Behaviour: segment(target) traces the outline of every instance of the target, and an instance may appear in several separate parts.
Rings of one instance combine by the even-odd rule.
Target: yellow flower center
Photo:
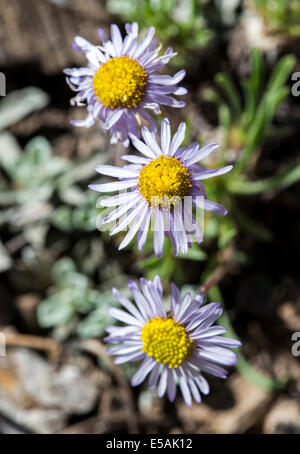
[[[154,358],[157,362],[168,365],[169,368],[177,367],[191,356],[194,341],[189,338],[183,326],[180,325],[171,318],[164,319],[157,317],[148,321],[142,331],[142,335],[141,335],[144,347],[141,351]]]
[[[107,107],[114,109],[119,107],[130,108],[137,107],[144,95],[147,82],[147,74],[142,66],[135,60],[126,56],[116,57],[109,60],[100,67],[93,79],[93,85],[97,98]]]
[[[188,171],[177,158],[161,156],[148,164],[141,170],[139,177],[139,182],[138,186],[139,190],[147,201],[153,205],[158,205],[162,207],[168,207],[177,203],[187,195],[188,195],[192,186]]]

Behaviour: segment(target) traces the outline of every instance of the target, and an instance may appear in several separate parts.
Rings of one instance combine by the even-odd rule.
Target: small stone
[[[300,404],[298,401],[288,398],[284,398],[280,397],[275,403],[267,414],[264,421],[264,433],[269,434],[300,434]]]

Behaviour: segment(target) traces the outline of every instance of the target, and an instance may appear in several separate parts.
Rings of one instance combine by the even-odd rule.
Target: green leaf
[[[25,148],[25,152],[28,156],[28,158],[34,166],[39,166],[48,164],[50,159],[52,156],[52,148],[50,144],[47,139],[41,136],[37,136],[28,142]]]
[[[280,59],[275,68],[268,83],[267,88],[267,93],[274,93],[284,84],[285,84],[291,73],[294,66],[296,62],[296,57],[293,55],[286,55]]]
[[[41,109],[47,106],[49,102],[49,98],[47,94],[39,88],[33,87],[28,87],[21,90],[15,91],[9,94],[1,101],[0,106],[0,130],[3,130],[16,123],[24,118],[28,115],[33,112]]]
[[[250,85],[252,90],[254,94],[258,97],[259,96],[263,78],[263,56],[261,52],[257,49],[253,49],[251,55],[251,66]],[[257,102],[257,97],[256,99]]]
[[[251,195],[258,194],[264,192],[268,190],[277,189],[284,189],[300,180],[300,163],[289,166],[287,169],[282,170],[276,174],[271,177],[261,180],[254,181],[250,181],[245,178],[240,177],[239,179],[228,179],[227,187],[229,191],[235,194],[244,195]]]
[[[79,229],[90,231],[96,230],[96,225],[97,213],[98,215],[96,208],[89,209],[89,207],[79,207],[73,211],[73,215],[72,217],[74,226]]]
[[[228,244],[233,237],[237,234],[237,230],[230,217],[227,217],[221,222],[219,236],[218,240],[219,246],[220,249],[224,249]]]
[[[89,283],[89,278],[84,275],[77,272],[71,272],[65,274],[64,278],[59,281],[62,286],[71,288],[75,293],[79,291],[78,295],[83,295],[86,290],[88,289]]]
[[[160,262],[161,259],[154,255],[152,256],[147,258],[140,261],[139,262],[140,267],[145,270],[150,269],[157,266]]]
[[[251,366],[241,354],[238,354],[238,361],[236,367],[242,375],[243,375],[251,382],[257,386],[268,391],[276,391],[284,389],[287,387],[290,381],[289,379],[277,380],[271,378],[256,371],[253,366]],[[220,320],[220,322],[224,327],[224,321]]]
[[[107,310],[107,306],[103,308],[100,308],[94,311],[90,314],[82,321],[80,323],[78,327],[78,335],[83,338],[97,337],[102,336],[105,332],[107,326],[115,324],[116,319],[110,316]]]
[[[209,102],[213,102],[217,104],[218,105],[224,104],[224,100],[223,99],[215,89],[209,88],[204,88],[202,92],[202,96],[205,101]]]
[[[219,112],[220,123],[222,126],[225,132],[225,135],[228,135],[229,130],[232,122],[231,113],[229,107],[225,104],[221,104],[223,105],[220,105],[218,110]],[[226,136],[225,142],[225,146],[227,146],[227,138]]]
[[[187,253],[185,254],[184,255],[181,251],[179,252],[177,257],[181,259],[191,260],[196,261],[202,261],[206,260],[207,256],[207,254],[196,245],[195,245],[191,248],[189,248]]]
[[[14,136],[9,133],[5,132],[0,135],[0,164],[3,169],[11,176],[13,176],[15,167],[17,163],[21,156],[22,150],[20,146]]]
[[[218,236],[219,232],[219,225],[220,223],[218,218],[216,217],[218,216],[213,216],[207,215],[208,219],[206,220],[205,227],[205,237],[208,239],[214,238]]]
[[[38,306],[37,315],[38,321],[40,325],[45,328],[55,327],[61,325],[70,321],[74,314],[75,314],[74,307],[70,301],[67,301],[57,296],[53,296],[45,300]]]
[[[228,99],[229,102],[233,110],[234,116],[238,117],[240,116],[242,112],[242,108],[240,96],[232,80],[227,74],[223,73],[218,73],[215,77],[216,82],[223,90]]]
[[[261,52],[257,49],[253,49],[251,56],[251,73],[250,78],[242,81],[242,85],[244,88],[245,108],[244,112],[245,120],[245,127],[248,127],[252,122],[255,117],[256,112],[256,108],[259,98],[262,86],[263,68],[263,57]]]
[[[64,232],[70,232],[73,230],[72,217],[72,210],[70,207],[66,206],[61,206],[56,209],[52,214],[51,219],[53,225]]]
[[[76,267],[74,262],[71,258],[67,257],[61,259],[55,263],[52,269],[52,274],[54,281],[59,282],[64,279],[67,274],[71,273],[76,271]]]

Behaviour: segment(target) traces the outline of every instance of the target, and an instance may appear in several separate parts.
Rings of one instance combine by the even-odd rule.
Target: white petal
[[[168,375],[168,371],[166,367],[164,367],[162,371],[159,383],[158,390],[158,396],[161,397],[165,394],[167,387]]]
[[[119,247],[119,250],[124,248],[129,244],[136,234],[140,227],[140,226],[144,219],[148,206],[147,202],[145,202],[144,209],[134,221],[128,232],[125,237],[121,243]]]
[[[137,138],[137,137],[132,134],[129,134],[130,137],[136,149],[149,158],[154,159],[157,157],[155,153],[152,148],[148,146],[143,142]]]
[[[137,58],[140,56],[151,42],[153,38],[155,32],[155,28],[154,27],[150,27],[148,30],[144,39],[139,45],[137,49],[134,54],[134,57]]]
[[[217,203],[206,199],[204,199],[204,209],[208,211],[217,213],[222,215],[226,215],[228,212],[226,209]]]
[[[190,305],[192,300],[192,296],[190,293],[186,293],[182,301],[178,306],[177,304],[177,310],[175,314],[174,319],[176,322],[180,323],[186,311]]]
[[[119,218],[120,218],[134,206],[137,204],[139,199],[140,199],[140,195],[137,193],[135,198],[134,198],[129,202],[125,203],[117,208],[113,211],[106,217],[102,220],[102,224],[106,224],[111,222]]]
[[[117,223],[115,227],[111,230],[110,235],[113,235],[120,232],[121,231],[126,228],[139,213],[144,207],[143,204],[138,204],[136,208],[132,209],[132,211],[123,216],[123,218]]]
[[[121,55],[123,41],[122,38],[120,31],[117,25],[113,24],[111,26],[111,35],[112,41],[116,50],[116,53],[119,58]]]
[[[180,300],[180,296],[178,288],[175,284],[171,282],[171,312],[174,317],[175,314],[177,309],[177,305],[178,305]]]
[[[137,386],[144,381],[144,380],[149,373],[152,369],[155,363],[153,359],[148,357],[146,357],[136,373],[132,378],[131,381],[131,385],[133,386]]]
[[[110,315],[111,315],[116,318],[116,319],[121,321],[130,325],[137,326],[143,326],[141,322],[135,318],[124,311],[120,309],[116,308],[110,308],[109,311]]]
[[[150,389],[156,386],[159,377],[160,371],[160,364],[158,363],[156,363],[152,370],[150,375],[149,378],[148,385]]]
[[[112,182],[111,183],[97,184],[89,185],[89,188],[98,192],[112,192],[124,189],[130,188],[137,185],[139,181],[138,179],[129,179],[131,180]]]
[[[173,156],[182,143],[185,137],[186,125],[183,121],[179,126],[179,127],[172,140],[169,152],[170,157],[171,156]]]
[[[163,85],[175,85],[179,83],[185,76],[186,72],[183,70],[181,70],[173,76],[165,75],[154,74],[149,77],[149,79],[151,82]]]
[[[199,150],[200,149],[195,149],[195,151],[189,155],[189,156],[187,159],[187,164],[190,165],[194,164],[205,158],[207,156],[216,148],[220,145],[217,143],[212,143],[203,147]]]
[[[191,392],[194,399],[197,403],[201,403],[201,396],[197,387],[192,378],[189,378],[188,381],[189,387]]]
[[[122,364],[134,361],[134,362],[139,361],[145,357],[144,353],[131,353],[133,354],[129,354],[121,356],[116,357],[114,361],[115,364]]]
[[[158,207],[155,211],[154,220],[155,220],[154,229],[154,249],[156,256],[161,257],[162,255],[164,244],[164,227],[163,216],[160,209]]]
[[[148,128],[144,127],[142,129],[142,134],[145,141],[145,142],[151,150],[155,153],[155,157],[159,157],[162,153],[160,148],[156,141],[154,134],[151,133]]]
[[[131,192],[127,192],[115,195],[116,196],[102,198],[99,202],[100,206],[107,207],[111,207],[120,205],[128,202],[134,198],[135,198],[138,193],[138,191],[133,191]]]
[[[204,180],[210,178],[228,173],[233,167],[232,165],[217,169],[213,169],[196,171],[193,174],[195,178],[196,179],[200,180]]]
[[[139,172],[125,168],[121,168],[116,166],[106,165],[100,165],[95,168],[95,170],[100,174],[114,177],[119,178],[135,178],[138,176]]]
[[[140,229],[138,236],[137,242],[139,250],[143,252],[143,248],[146,242],[147,237],[149,229],[149,226],[151,218],[151,211],[149,208],[148,211],[144,217],[143,222]]]
[[[177,386],[175,381],[174,376],[172,369],[168,372],[167,395],[168,394],[169,399],[172,403],[175,399],[177,390]]]
[[[185,402],[187,406],[191,406],[192,404],[192,400],[190,391],[188,386],[187,381],[183,374],[181,374],[179,378],[179,385]]]
[[[138,164],[146,165],[151,161],[147,158],[141,157],[142,156],[128,155],[123,155],[121,158],[126,161],[131,163]]]
[[[165,118],[162,120],[161,127],[161,147],[163,155],[166,156],[168,155],[170,145],[171,137],[171,131],[169,119]]]
[[[120,110],[111,111],[113,112],[107,117],[106,121],[103,126],[104,129],[111,129],[112,126],[120,119],[124,112],[121,108]]]
[[[113,295],[133,316],[142,322],[144,322],[145,321],[143,316],[142,315],[130,300],[123,295],[115,288],[113,288],[112,291]]]
[[[113,346],[108,348],[107,351],[110,355],[124,355],[130,353],[130,354],[133,353],[137,352],[141,350],[141,347],[138,345],[116,345],[118,346]]]
[[[159,292],[161,297],[163,296],[163,289],[161,279],[159,275],[156,275],[153,280],[153,282]]]
[[[194,379],[201,392],[206,395],[209,394],[210,389],[209,385],[207,381],[202,375],[197,375],[199,376],[194,377]]]

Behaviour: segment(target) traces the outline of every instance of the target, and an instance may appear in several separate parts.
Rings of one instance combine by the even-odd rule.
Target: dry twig
[[[200,288],[198,292],[198,293],[203,294],[205,295],[209,293],[209,291],[223,279],[225,275],[229,273],[232,269],[233,265],[232,258],[233,252],[230,248],[230,250],[227,250],[221,263],[220,264],[212,274]]]
[[[37,336],[29,335],[14,333],[8,333],[4,332],[5,336],[5,342],[7,347],[23,347],[47,351],[52,359],[56,359],[59,357],[61,350],[61,346],[58,342],[53,339],[45,338]]]
[[[128,427],[129,433],[133,433],[135,434],[139,433],[138,427],[138,423],[133,397],[132,392],[126,377],[123,372],[121,368],[114,363],[112,358],[108,355],[104,346],[99,340],[95,339],[86,339],[78,342],[74,342],[73,346],[77,347],[82,350],[86,351],[95,355],[107,362],[110,366],[112,372],[120,388],[121,395],[126,406],[126,410],[123,414],[125,420]],[[103,412],[103,408],[107,409],[107,401],[105,401],[105,405],[102,405],[102,414]]]

